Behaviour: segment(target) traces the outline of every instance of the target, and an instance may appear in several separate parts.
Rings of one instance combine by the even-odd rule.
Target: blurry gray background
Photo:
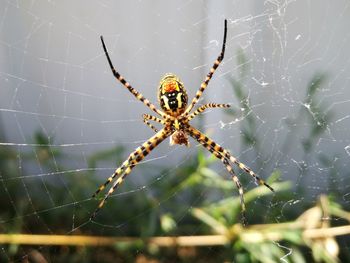
[[[327,168],[311,155],[308,164],[309,173],[308,186],[312,195],[328,190],[322,186],[328,181],[328,170],[335,166],[339,167],[338,182],[348,175],[350,148],[349,130],[350,124],[350,93],[349,89],[350,55],[350,1],[344,0],[247,1],[243,0],[225,1],[13,1],[0,0],[0,121],[2,136],[1,145],[10,145],[23,152],[30,151],[34,141],[33,134],[40,129],[51,139],[49,143],[81,158],[68,164],[73,170],[86,168],[86,157],[95,151],[112,147],[117,144],[123,144],[129,152],[152,135],[152,131],[142,123],[141,115],[150,111],[113,78],[102,49],[99,37],[103,35],[115,67],[131,84],[157,105],[156,92],[161,75],[171,71],[181,78],[188,90],[190,97],[194,95],[220,51],[222,41],[224,17],[228,19],[228,33],[226,57],[214,76],[201,102],[231,103],[234,109],[239,111],[239,102],[235,96],[229,78],[238,76],[242,67],[237,64],[238,49],[242,49],[248,61],[249,71],[243,85],[244,91],[249,94],[251,114],[257,118],[257,132],[261,141],[265,160],[251,148],[244,148],[241,143],[240,125],[246,117],[236,119],[220,110],[213,110],[205,114],[203,130],[254,169],[257,162],[266,162],[263,173],[267,175],[277,168],[282,172],[281,180],[293,180],[297,185],[300,178],[300,169],[306,160],[300,142],[307,134],[308,122],[297,123],[294,131],[285,122],[295,117],[304,105],[308,85],[315,74],[323,74],[327,77],[317,94],[320,103],[325,103],[327,111],[333,113],[326,130],[318,139],[312,152],[326,154],[332,161]],[[180,165],[183,158],[197,152],[196,143],[192,141],[192,148],[170,147],[165,142],[148,157],[151,162]],[[288,150],[282,152],[283,142],[290,137],[292,141]],[[33,174],[40,174],[40,168],[33,167]],[[115,164],[111,162],[105,167],[112,170]],[[106,178],[109,172],[103,171],[101,178]],[[142,183],[148,179],[139,177]],[[343,185],[345,192],[350,187]]]

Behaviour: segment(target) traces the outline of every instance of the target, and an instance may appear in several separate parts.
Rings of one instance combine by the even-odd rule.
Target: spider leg
[[[158,132],[158,129],[154,127],[151,123],[147,121],[148,120],[144,118],[143,121],[143,122],[155,132]]]
[[[213,103],[209,103],[204,105],[203,105],[200,107],[194,112],[190,115],[188,117],[188,121],[192,120],[194,117],[203,112],[207,109],[210,108],[228,108],[231,106],[228,104],[221,104]]]
[[[153,141],[153,138],[155,138],[157,134],[156,134],[141,146],[136,149],[129,155],[128,159],[123,162],[121,166],[117,168],[113,174],[106,180],[104,184],[100,185],[100,186],[92,196],[92,198],[96,197],[101,191],[105,189],[105,188],[109,183],[113,181],[113,179],[119,175],[120,175],[131,165],[135,162],[135,159],[139,158],[140,155],[143,155],[142,159],[149,153],[147,149],[152,147],[150,143],[147,143]]]
[[[103,39],[103,36],[100,36],[100,37],[102,43],[103,49],[107,58],[109,65],[115,78],[121,82],[136,98],[142,102],[148,107],[155,112],[161,116],[164,117],[165,115],[162,111],[158,110],[153,104],[140,93],[136,90],[125,80],[123,76],[121,76],[119,72],[116,71],[109,56],[106,46]]]
[[[124,161],[122,165],[116,169],[114,173],[104,182],[106,183],[101,184],[99,187],[92,196],[92,198],[94,198],[103,190],[104,190],[107,185],[117,176],[123,173],[128,166],[129,166],[132,161],[132,155],[136,152],[133,152],[126,161]]]
[[[95,210],[90,217],[90,220],[93,220],[96,216],[99,211],[104,205],[106,201],[109,197],[115,190],[123,181],[127,175],[131,172],[132,168],[136,166],[137,163],[132,162],[134,163],[127,167],[123,175],[119,177],[118,178],[113,184],[111,188],[109,190],[105,195],[104,197],[100,202],[98,206]]]
[[[100,192],[117,176],[123,174],[115,181],[113,185],[105,195],[101,202],[100,202],[98,206],[89,219],[92,220],[96,216],[97,212],[101,209],[108,198],[114,191],[123,181],[125,178],[137,164],[145,158],[150,152],[170,135],[171,131],[167,128],[163,128],[129,155],[128,159],[118,168],[116,170],[113,175],[109,177],[105,183],[100,186],[98,190],[94,193],[93,198]]]
[[[243,225],[246,226],[247,224],[246,216],[245,211],[246,213],[246,208],[244,198],[244,193],[242,185],[239,180],[228,160],[225,156],[221,153],[215,150],[210,144],[206,142],[201,140],[198,136],[189,132],[191,136],[199,142],[209,151],[216,157],[221,160],[224,165],[229,173],[231,174],[231,177],[234,182],[235,183],[239,193],[241,208],[241,216]]]
[[[223,156],[220,152],[215,151],[210,145],[211,144],[203,143],[205,144],[201,144],[216,157],[221,160],[224,165],[229,173],[231,174],[231,177],[234,182],[235,183],[239,193],[241,209],[241,216],[243,225],[245,226],[247,225],[246,212],[246,208],[244,198],[244,193],[242,185],[239,180],[228,160],[228,159]]]
[[[153,130],[156,132],[158,132],[158,129],[156,128],[149,122],[147,121],[150,120],[155,121],[164,125],[165,123],[164,121],[154,116],[146,114],[143,114],[142,116],[143,118],[143,122]]]
[[[225,18],[224,25],[224,32],[223,43],[221,52],[216,60],[213,65],[206,77],[206,78],[202,83],[199,89],[196,94],[191,103],[187,108],[184,113],[186,116],[191,111],[193,107],[198,101],[204,91],[208,85],[208,84],[212,77],[215,71],[218,67],[222,61],[224,57],[225,51],[226,40],[227,32],[227,21]]]
[[[201,144],[204,146],[206,144],[210,145],[216,152],[218,152],[235,164],[241,169],[243,170],[254,178],[258,183],[258,184],[263,185],[270,189],[274,193],[274,189],[270,186],[256,174],[248,167],[244,164],[240,162],[234,157],[225,149],[202,133],[193,127],[188,125],[187,129],[188,133]]]

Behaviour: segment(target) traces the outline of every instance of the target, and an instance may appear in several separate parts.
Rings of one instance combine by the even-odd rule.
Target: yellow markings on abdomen
[[[178,108],[182,108],[182,94],[180,91],[177,95],[176,100],[177,98],[178,106],[177,104]]]
[[[164,104],[165,108],[168,110],[170,110],[169,102],[169,98],[168,100],[167,96],[163,95],[162,97]]]

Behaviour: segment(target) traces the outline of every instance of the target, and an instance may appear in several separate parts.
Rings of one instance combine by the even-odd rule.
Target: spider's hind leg
[[[115,177],[123,173],[125,169],[129,166],[130,160],[132,160],[132,156],[130,154],[130,156],[121,166],[117,168],[113,174],[104,182],[106,183],[101,184],[99,187],[92,196],[92,198],[94,198],[103,190],[104,190],[109,183],[112,182]]]
[[[263,185],[269,189],[274,193],[274,189],[262,179],[248,167],[233,156],[225,149],[218,144],[213,141],[196,129],[191,126],[188,128],[188,132],[193,135],[190,135],[202,144],[205,143],[210,144],[213,149],[218,152],[232,162],[251,176],[252,176],[259,185]]]
[[[97,214],[99,211],[104,205],[106,201],[109,197],[115,190],[119,185],[121,185],[126,176],[130,173],[133,167],[135,167],[136,163],[135,161],[134,164],[132,164],[126,168],[124,174],[117,179],[114,183],[113,185],[105,195],[103,199],[100,202],[98,206],[95,210],[90,217],[90,220],[94,219]],[[109,182],[111,181],[106,181]]]
[[[266,183],[259,177],[249,168],[232,156],[230,154],[227,150],[223,148],[205,135],[193,127],[188,125],[187,131],[191,136],[223,162],[226,168],[230,173],[239,191],[240,196],[241,200],[242,211],[243,223],[244,224],[245,217],[244,214],[245,210],[245,206],[243,196],[243,189],[240,182],[238,178],[233,171],[232,167],[229,163],[229,159],[231,161],[246,172],[250,174],[260,185],[264,185],[272,191],[274,191],[273,188]]]
[[[227,158],[238,166],[239,168],[243,170],[247,173],[252,176],[259,185],[263,185],[269,189],[270,191],[275,192],[273,188],[262,179],[254,172],[248,167],[244,164],[239,161],[228,152],[227,150],[223,149],[223,152],[226,157]]]
[[[239,193],[241,209],[241,215],[242,223],[245,227],[247,225],[246,212],[246,208],[244,198],[244,193],[242,185],[239,180],[232,167],[229,163],[227,159],[221,154],[213,149],[209,144],[205,144],[207,145],[202,145],[208,150],[216,157],[221,160],[224,165],[229,173],[231,174],[231,177],[234,182],[235,183]]]
[[[243,188],[238,178],[228,160],[221,152],[216,149],[215,150],[216,143],[192,127],[191,126],[188,130],[190,136],[197,140],[197,141],[209,151],[216,157],[221,160],[227,170],[231,175],[232,179],[236,185],[237,188],[239,193],[241,208],[242,223],[245,227],[247,225],[246,214],[246,208],[244,198],[244,193]]]
[[[116,176],[121,175],[114,183],[113,185],[105,195],[101,202],[100,202],[98,206],[89,219],[91,220],[95,217],[98,211],[102,208],[106,201],[109,197],[114,191],[123,181],[126,177],[136,165],[146,157],[150,152],[170,135],[170,129],[164,128],[154,135],[148,140],[145,142],[133,152],[129,156],[127,160],[123,162],[123,164],[109,177],[105,183],[101,185],[98,189],[93,195],[93,197],[99,194]]]

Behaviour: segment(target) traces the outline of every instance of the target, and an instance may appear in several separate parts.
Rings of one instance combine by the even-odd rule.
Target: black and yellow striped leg
[[[222,161],[227,170],[231,175],[231,177],[235,184],[238,190],[240,199],[241,211],[242,224],[245,226],[247,225],[246,214],[246,208],[244,198],[244,193],[243,188],[238,178],[228,160],[221,153],[214,150],[210,145],[205,142],[202,142],[193,135],[194,138],[199,142],[216,157]]]
[[[222,161],[227,170],[231,175],[232,179],[236,185],[237,188],[239,193],[241,207],[241,211],[242,221],[243,225],[247,225],[246,214],[245,215],[246,209],[246,208],[244,200],[244,193],[243,188],[237,176],[234,172],[234,171],[227,158],[224,157],[220,152],[216,151],[215,150],[212,146],[201,137],[200,134],[196,134],[189,131],[190,136],[194,138],[196,140],[216,157]]]
[[[192,120],[195,117],[199,114],[205,111],[206,109],[211,108],[228,108],[231,106],[228,104],[221,104],[213,103],[210,103],[203,105],[200,107],[194,112],[190,115],[188,117],[188,121]]]
[[[244,164],[240,162],[234,157],[225,149],[202,133],[193,127],[188,125],[187,129],[188,133],[199,142],[202,144],[204,143],[208,144],[217,152],[218,152],[235,164],[241,169],[252,176],[258,183],[258,184],[263,185],[270,189],[274,193],[274,189],[270,186],[256,174],[248,167]]]
[[[105,189],[108,184],[112,182],[114,178],[124,173],[124,172],[134,161],[138,159],[140,155],[143,155],[142,160],[144,156],[145,156],[149,153],[147,149],[151,149],[150,152],[153,148],[152,144],[154,141],[154,139],[158,140],[159,136],[156,134],[147,141],[133,152],[129,155],[128,159],[123,162],[121,166],[117,168],[113,174],[106,180],[104,184],[100,185],[100,186],[92,196],[92,198],[96,197],[101,191]]]
[[[140,93],[136,90],[121,76],[119,72],[116,71],[109,56],[108,52],[103,39],[103,36],[99,37],[101,38],[102,45],[110,67],[115,78],[121,82],[136,98],[142,102],[148,107],[155,112],[161,116],[164,117],[166,116],[163,112],[159,110],[147,99]]]
[[[114,173],[101,185],[99,187],[92,196],[92,198],[94,198],[103,190],[104,190],[109,183],[112,182],[113,179],[124,172],[125,170],[130,164],[132,160],[131,154],[128,159],[125,161],[124,161],[122,165],[116,169]]]
[[[242,163],[234,157],[225,149],[218,145],[217,144],[218,149],[219,147],[220,149],[226,158],[227,158],[232,162],[238,166],[239,168],[243,170],[247,173],[252,176],[259,185],[263,185],[273,192],[274,192],[274,189],[269,185],[255,173],[248,167],[244,164]]]
[[[212,77],[215,71],[218,67],[222,61],[224,57],[225,51],[226,40],[227,30],[227,21],[225,18],[224,25],[224,33],[222,49],[220,54],[214,63],[214,64],[207,75],[205,80],[202,83],[200,87],[192,101],[185,111],[185,115],[188,115],[203,93]]]
[[[109,190],[105,195],[104,197],[100,202],[98,206],[93,213],[90,218],[90,220],[93,220],[99,211],[103,206],[108,198],[123,181],[127,175],[131,172],[132,168],[136,165],[135,161],[132,161],[130,165],[126,168],[124,173],[119,177],[117,179]]]
[[[164,121],[154,116],[148,114],[144,114],[142,115],[143,119],[143,122],[153,130],[156,132],[158,132],[158,129],[153,126],[148,120],[150,120],[160,123],[164,125],[165,123]]]
[[[146,120],[144,117],[143,122],[155,132],[158,132],[158,129],[153,126],[148,120],[147,122],[147,118]]]
[[[131,172],[132,168],[145,158],[151,151],[169,136],[170,136],[171,132],[168,128],[163,128],[157,133],[139,147],[132,153],[131,153],[126,161],[114,172],[112,176],[109,177],[105,183],[100,186],[98,190],[94,193],[93,197],[95,196],[103,190],[117,175],[123,175],[117,178],[113,185],[105,195],[101,202],[99,204],[97,208],[91,216],[90,219],[91,220],[96,216],[97,212],[101,209],[108,198],[114,191],[123,181],[127,175]]]

